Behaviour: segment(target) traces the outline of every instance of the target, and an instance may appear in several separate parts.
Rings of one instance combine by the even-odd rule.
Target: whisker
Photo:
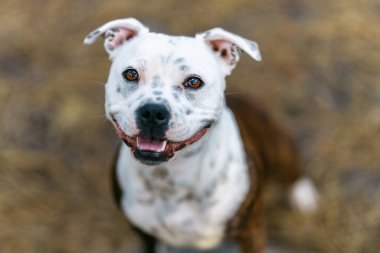
[[[225,94],[226,96],[233,95],[239,95],[243,93],[244,92],[226,92]]]

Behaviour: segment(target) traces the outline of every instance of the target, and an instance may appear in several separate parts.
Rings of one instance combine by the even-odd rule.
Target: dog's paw
[[[305,214],[309,214],[317,210],[319,200],[319,196],[317,191],[314,185],[310,179],[304,177],[296,181],[293,185],[290,191],[290,201],[293,207],[299,211]]]

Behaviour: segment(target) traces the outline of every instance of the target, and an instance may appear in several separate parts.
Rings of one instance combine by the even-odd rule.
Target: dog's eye
[[[202,87],[204,83],[199,77],[191,77],[187,79],[186,79],[183,85],[184,85],[185,88],[198,89]]]
[[[125,79],[129,81],[137,81],[139,80],[139,76],[137,71],[134,69],[128,69],[126,70],[122,73]]]

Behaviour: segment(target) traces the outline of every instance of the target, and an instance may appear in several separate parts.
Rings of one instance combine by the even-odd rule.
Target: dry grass
[[[308,172],[318,185],[322,196],[321,209],[312,217],[307,218],[273,204],[268,206],[269,230],[272,237],[302,249],[313,249],[318,252],[375,253],[379,250],[380,220],[380,74],[378,65],[380,61],[380,4],[375,0],[308,1],[304,0],[254,1],[245,0],[175,1],[70,1],[66,0],[46,1],[19,1],[3,0],[0,12],[0,115],[1,119],[0,138],[0,252],[111,252],[125,248],[133,243],[128,230],[112,203],[108,184],[109,164],[118,140],[103,116],[103,83],[107,75],[109,63],[100,45],[89,47],[82,46],[82,38],[92,29],[106,21],[122,17],[135,16],[156,31],[189,35],[217,26],[221,26],[246,37],[254,39],[260,44],[264,60],[258,65],[245,57],[229,80],[230,90],[247,92],[261,102],[296,139],[304,155]]]

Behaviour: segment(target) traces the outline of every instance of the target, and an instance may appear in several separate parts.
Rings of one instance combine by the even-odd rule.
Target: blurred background
[[[179,35],[191,35],[219,26],[259,43],[263,58],[259,64],[244,56],[228,81],[230,95],[248,94],[266,109],[280,125],[294,137],[304,157],[308,174],[316,182],[322,198],[320,208],[312,217],[305,217],[273,201],[268,201],[267,212],[270,241],[280,242],[290,248],[310,252],[377,253],[380,247],[380,30],[380,2],[376,0],[337,0],[333,1],[279,0],[224,0],[194,1],[173,0],[163,1],[143,0],[110,1],[90,0],[20,1],[2,0],[0,16],[0,253],[35,252],[101,253],[122,252],[136,245],[136,240],[113,203],[110,192],[109,178],[111,161],[119,142],[110,123],[105,120],[103,109],[104,85],[110,64],[101,42],[89,47],[82,44],[83,38],[95,28],[110,20],[127,17],[137,17],[153,31]]]

